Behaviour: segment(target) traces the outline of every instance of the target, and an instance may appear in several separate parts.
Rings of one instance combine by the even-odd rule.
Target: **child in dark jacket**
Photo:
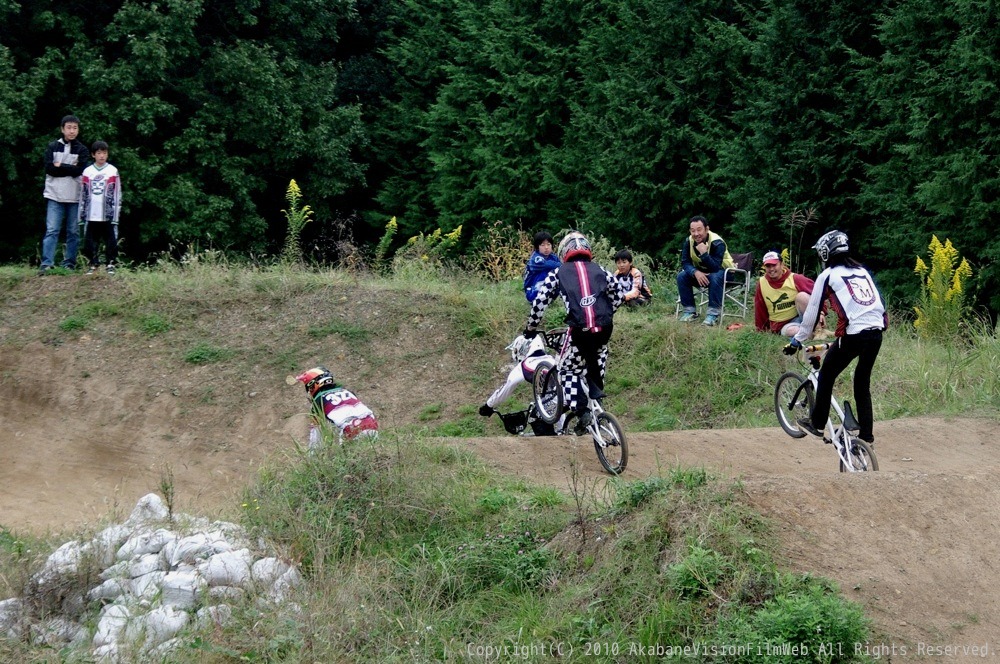
[[[526,298],[529,303],[534,301],[539,285],[549,274],[553,270],[560,266],[560,260],[553,252],[553,237],[545,231],[535,234],[533,241],[534,250],[527,262],[524,272],[523,285]]]
[[[629,290],[625,296],[625,304],[632,307],[644,305],[648,305],[652,299],[652,293],[641,271],[633,266],[633,255],[627,250],[619,250],[614,257],[616,267],[615,278],[627,284]]]

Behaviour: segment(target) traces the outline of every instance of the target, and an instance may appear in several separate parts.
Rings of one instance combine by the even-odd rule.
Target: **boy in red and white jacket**
[[[103,141],[95,141],[91,150],[94,160],[83,172],[81,186],[79,210],[79,221],[84,227],[84,253],[89,263],[88,275],[95,273],[100,264],[97,246],[100,238],[104,240],[106,256],[106,270],[109,275],[115,273],[115,264],[118,254],[118,226],[122,196],[121,178],[118,169],[108,162],[109,152],[108,144]]]

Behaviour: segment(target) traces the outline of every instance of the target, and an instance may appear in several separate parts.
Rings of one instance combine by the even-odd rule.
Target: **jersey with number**
[[[102,168],[93,163],[82,172],[82,185],[79,214],[81,222],[95,221],[99,222],[104,221],[118,222],[121,204],[121,184],[119,172],[115,166],[107,163]]]
[[[362,421],[374,421],[374,413],[349,390],[343,387],[336,387],[317,396],[316,400],[316,406],[321,409],[326,419],[345,433]]]

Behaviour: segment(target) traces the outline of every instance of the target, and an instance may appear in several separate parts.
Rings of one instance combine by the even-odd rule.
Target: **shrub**
[[[436,229],[430,234],[421,233],[410,238],[404,247],[397,251],[393,261],[394,270],[399,271],[400,264],[414,262],[438,266],[444,263],[446,259],[454,257],[453,252],[457,247],[461,237],[462,225],[448,233],[443,233],[440,229]]]
[[[549,577],[556,559],[555,554],[545,547],[545,540],[528,529],[511,532],[487,533],[480,538],[466,541],[456,546],[452,552],[458,575],[453,579],[459,583],[453,590],[458,596],[491,588],[502,588],[511,592],[520,592],[537,588]]]
[[[289,183],[286,193],[286,198],[289,203],[289,208],[283,211],[288,223],[288,228],[284,248],[282,252],[282,261],[289,263],[296,263],[302,260],[300,244],[300,238],[303,228],[311,219],[313,212],[308,205],[299,206],[302,197],[300,188],[293,178]]]
[[[475,266],[489,281],[498,282],[520,278],[525,269],[525,262],[533,250],[532,242],[527,233],[508,226],[499,220],[486,227],[482,246],[477,253]]]
[[[715,551],[696,545],[690,545],[686,558],[668,567],[668,580],[670,588],[680,596],[695,596],[711,593],[714,587],[720,583],[730,565],[722,555]]]
[[[375,252],[375,266],[378,268],[383,268],[387,260],[392,241],[398,229],[397,219],[394,215],[386,225],[384,233],[377,246]]]
[[[920,306],[915,307],[917,317],[914,324],[920,336],[946,341],[958,335],[967,310],[965,294],[965,287],[972,274],[971,268],[964,258],[959,262],[959,255],[949,239],[942,245],[936,236],[932,236],[928,254],[931,265],[926,265],[921,258],[917,257],[914,271],[921,278]]]
[[[82,330],[86,328],[89,322],[89,317],[77,315],[69,315],[59,323],[59,329],[65,332],[69,332]]]
[[[761,655],[766,655],[769,662],[795,662],[799,661],[838,662],[856,661],[855,644],[865,644],[869,637],[869,623],[860,606],[844,599],[818,584],[811,584],[805,588],[776,597],[751,614],[742,613],[723,622],[719,636],[720,642],[751,644],[748,653],[740,652],[735,658],[727,657],[725,661],[748,662],[760,661]]]

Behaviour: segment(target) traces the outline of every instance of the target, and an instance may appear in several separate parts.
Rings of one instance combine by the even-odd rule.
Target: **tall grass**
[[[783,573],[775,563],[775,541],[766,522],[741,503],[739,486],[717,481],[702,470],[674,469],[659,477],[634,482],[610,481],[580,515],[540,497],[540,490],[489,471],[469,455],[413,437],[392,437],[380,444],[334,445],[319,454],[294,457],[265,473],[247,495],[245,521],[258,533],[274,540],[307,570],[309,582],[297,599],[305,609],[294,623],[247,612],[236,627],[202,636],[198,657],[226,652],[252,653],[252,658],[293,662],[338,661],[348,652],[352,661],[488,661],[485,648],[494,648],[493,661],[548,659],[548,652],[535,649],[563,645],[565,661],[659,661],[630,651],[670,646],[706,645],[735,634],[748,638],[747,624],[758,640],[800,642],[813,647],[819,640],[845,643],[845,656],[828,661],[851,661],[850,640],[867,638],[868,623],[858,607],[842,599],[826,581]],[[788,603],[824,631],[811,636],[794,634],[772,616]]]

